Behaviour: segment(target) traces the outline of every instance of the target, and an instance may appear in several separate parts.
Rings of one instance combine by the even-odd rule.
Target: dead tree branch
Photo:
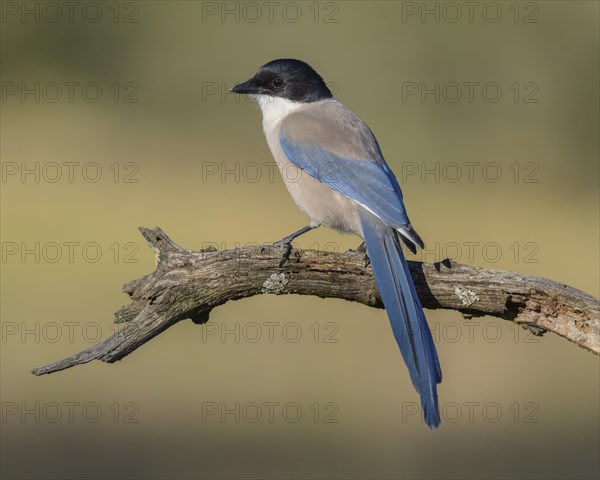
[[[341,253],[310,250],[294,250],[290,261],[279,269],[280,247],[252,246],[225,250],[188,251],[176,245],[159,227],[152,229],[140,228],[141,233],[157,255],[157,267],[153,273],[123,286],[123,291],[130,296],[132,302],[115,313],[115,321],[124,325],[118,333],[71,357],[34,369],[31,373],[38,375],[51,373],[95,360],[111,363],[121,359],[178,321],[189,318],[198,323],[206,322],[212,309],[227,302],[260,294],[290,294],[315,295],[324,298],[338,298],[383,308],[370,267],[365,267],[363,254],[356,251]],[[596,298],[568,286],[546,279],[505,271],[469,267],[448,260],[440,263],[408,262],[424,308],[457,310],[467,317],[489,315],[515,322],[539,335],[551,331],[596,354],[600,354],[600,305]]]

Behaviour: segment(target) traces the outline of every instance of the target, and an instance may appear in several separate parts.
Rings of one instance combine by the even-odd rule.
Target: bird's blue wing
[[[328,186],[337,192],[355,201],[381,219],[388,225],[394,228],[400,228],[410,224],[403,201],[401,191],[395,176],[383,161],[373,158],[356,159],[346,157],[314,143],[310,143],[306,141],[296,142],[282,130],[280,137],[280,145],[291,163],[322,183]],[[376,140],[372,138],[377,150]]]
[[[422,241],[410,225],[398,182],[384,160],[376,140],[364,122],[338,104],[332,103],[319,106],[310,111],[291,115],[284,120],[279,136],[280,146],[291,163],[312,177],[344,196],[353,200],[363,207],[359,211],[363,235],[378,287],[398,344],[409,370],[412,382],[419,393],[426,422],[432,428],[438,427],[440,421],[437,396],[437,383],[441,382],[441,370],[434,343],[400,245],[398,232],[416,245],[423,246]]]

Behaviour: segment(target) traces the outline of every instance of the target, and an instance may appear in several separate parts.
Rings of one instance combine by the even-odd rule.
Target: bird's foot
[[[273,247],[280,247],[282,251],[281,258],[279,265],[280,268],[283,267],[290,257],[293,249],[290,238],[286,237],[281,240],[273,244]]]
[[[291,242],[296,238],[305,233],[317,227],[313,226],[309,226],[304,227],[288,236],[273,244],[274,248],[280,246],[282,249],[282,256],[279,265],[280,268],[284,266],[287,261],[288,261],[292,251],[292,246]]]
[[[371,264],[370,259],[367,252],[367,248],[365,242],[363,242],[356,250],[364,254],[364,262],[365,262],[364,266],[367,267]]]
[[[288,260],[292,252],[292,244],[288,242],[285,242],[280,244],[276,244],[277,247],[277,245],[281,245],[282,251],[281,259],[279,265],[280,268],[283,267]]]

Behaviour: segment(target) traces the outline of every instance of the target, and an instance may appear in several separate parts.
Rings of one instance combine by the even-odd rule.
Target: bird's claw
[[[287,261],[288,261],[292,251],[292,247],[291,243],[294,239],[307,232],[317,227],[309,225],[293,233],[273,244],[274,248],[280,246],[282,249],[282,256],[279,265],[280,268],[284,266]],[[296,256],[299,258],[299,255]]]
[[[291,255],[293,248],[290,240],[287,237],[272,244],[276,248],[280,247],[282,251],[281,258],[279,265],[281,269],[289,259]]]
[[[276,246],[280,245],[282,249],[282,253],[281,258],[279,265],[280,268],[284,266],[287,261],[288,261],[292,251],[292,246],[290,242],[279,242],[275,244]]]
[[[364,254],[364,266],[365,268],[369,266],[371,264],[370,259],[367,252],[367,248],[365,242],[363,242],[356,250]]]

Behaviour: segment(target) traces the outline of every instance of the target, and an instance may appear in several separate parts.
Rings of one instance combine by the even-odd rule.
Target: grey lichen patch
[[[279,294],[284,291],[286,286],[289,281],[284,273],[280,273],[278,274],[273,274],[263,283],[262,288],[262,293],[269,294]]]
[[[467,289],[461,289],[460,287],[456,287],[454,292],[464,306],[471,306],[476,302],[480,300],[476,293],[471,290]]]

